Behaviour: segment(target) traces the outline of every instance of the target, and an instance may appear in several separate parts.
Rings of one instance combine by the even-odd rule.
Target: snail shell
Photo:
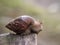
[[[6,26],[6,27],[17,34],[27,34],[34,33],[38,34],[41,30],[41,26],[40,22],[36,21],[33,17],[25,15],[21,16],[20,16],[9,22]]]

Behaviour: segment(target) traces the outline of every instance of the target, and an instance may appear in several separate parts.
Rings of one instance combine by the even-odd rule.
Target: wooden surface
[[[16,34],[4,33],[6,34],[1,34],[0,37],[0,45],[37,45],[37,35],[36,34],[32,34],[23,36],[15,35]]]

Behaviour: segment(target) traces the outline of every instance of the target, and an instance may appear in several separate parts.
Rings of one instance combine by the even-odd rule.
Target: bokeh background
[[[38,45],[60,45],[60,0],[0,0],[0,34],[2,34],[6,33],[11,32],[11,31],[5,28],[5,25],[12,19],[13,19],[18,16],[23,15],[29,15],[37,19],[38,20],[42,21],[43,23],[43,27],[44,25],[43,31],[40,32],[38,36]]]

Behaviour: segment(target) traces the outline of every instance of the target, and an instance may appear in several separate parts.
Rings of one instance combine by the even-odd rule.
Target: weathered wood
[[[5,34],[1,34],[0,37],[0,45],[37,45],[37,35],[36,34],[32,34],[23,36],[21,36],[14,34],[7,33]]]

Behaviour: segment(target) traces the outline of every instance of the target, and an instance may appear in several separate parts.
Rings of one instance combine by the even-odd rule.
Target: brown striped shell
[[[40,23],[37,25],[35,25],[35,21],[36,23],[35,19],[31,18],[33,17],[27,16],[22,16],[18,17],[12,21],[9,22],[6,26],[7,28],[13,31],[18,34],[23,34],[24,33],[25,35],[25,31],[26,33],[29,33],[27,32],[26,31],[29,27],[29,31],[28,29],[29,32],[30,33],[38,33],[40,30],[41,29],[37,30],[39,29],[35,30],[36,27],[40,28],[39,25],[40,27]]]

